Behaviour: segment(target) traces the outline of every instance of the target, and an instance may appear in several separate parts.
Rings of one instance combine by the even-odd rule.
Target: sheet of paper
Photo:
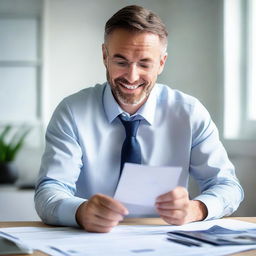
[[[181,178],[182,167],[157,167],[142,165],[127,163],[125,163],[119,183],[116,191],[114,197],[125,205],[129,211],[129,217],[144,217],[157,216],[154,205],[155,203],[155,199],[160,195],[170,191],[178,186],[186,186],[186,181]]]
[[[157,255],[166,256],[204,256],[207,249],[207,255],[216,256],[224,255],[250,249],[256,248],[256,245],[246,246],[213,246],[205,244],[200,247],[189,247],[171,242],[166,239],[166,232],[174,230],[198,230],[207,229],[215,225],[221,226],[226,228],[239,229],[256,229],[256,224],[233,220],[224,219],[220,220],[193,223],[181,226],[148,226],[120,225],[116,227],[109,233],[102,234],[96,233],[88,233],[82,230],[73,228],[44,228],[32,227],[2,228],[0,231],[8,234],[14,239],[18,239],[36,250],[40,250],[50,255],[59,256],[80,256],[84,255],[91,256],[97,256],[101,255],[108,256],[122,256],[142,255],[153,256]]]

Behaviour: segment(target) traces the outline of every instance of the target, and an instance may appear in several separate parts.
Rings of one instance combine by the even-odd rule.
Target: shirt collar
[[[106,115],[109,122],[109,123],[113,122],[116,117],[124,112],[117,102],[116,101],[112,93],[109,83],[106,83],[106,85],[103,96],[103,104]],[[137,115],[135,116],[142,117],[138,119],[144,119],[151,125],[153,124],[154,120],[155,112],[157,101],[156,84],[153,88],[146,102],[141,107],[133,116]]]

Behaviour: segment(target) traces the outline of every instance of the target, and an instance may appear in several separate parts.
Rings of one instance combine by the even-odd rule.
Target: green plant
[[[25,138],[28,134],[30,130],[30,128],[23,126],[19,129],[17,131],[13,132],[14,128],[10,125],[5,125],[0,133],[0,163],[4,163],[13,161],[15,158],[17,154],[22,147],[24,143]]]

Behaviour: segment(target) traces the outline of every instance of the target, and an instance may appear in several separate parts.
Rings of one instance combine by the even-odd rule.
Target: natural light
[[[225,0],[224,3],[224,89],[224,138],[229,139],[249,139],[255,137],[256,129],[256,46],[256,0]]]
[[[249,23],[248,44],[249,53],[248,58],[249,63],[248,68],[248,86],[249,84],[248,96],[249,104],[248,109],[249,119],[252,120],[256,120],[256,98],[255,100],[256,92],[256,1],[254,0],[249,0],[249,6],[248,10],[249,12],[248,19]]]
[[[240,0],[224,0],[224,54],[224,80],[225,88],[224,92],[225,96],[224,107],[224,138],[236,138],[239,132],[240,118],[241,103],[240,98],[240,87],[241,75],[240,64],[241,56],[240,52],[241,46],[241,10],[240,12],[241,6]]]

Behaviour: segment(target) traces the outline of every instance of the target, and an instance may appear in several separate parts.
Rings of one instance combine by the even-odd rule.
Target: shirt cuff
[[[208,212],[207,217],[203,220],[208,220],[220,218],[223,216],[223,207],[221,204],[219,199],[213,196],[202,194],[192,199],[200,201],[205,204],[206,207]]]
[[[60,225],[70,226],[77,227],[79,226],[76,220],[76,212],[78,208],[83,202],[87,201],[87,200],[77,197],[73,197],[71,198],[67,198],[63,199],[58,208],[58,217]]]

